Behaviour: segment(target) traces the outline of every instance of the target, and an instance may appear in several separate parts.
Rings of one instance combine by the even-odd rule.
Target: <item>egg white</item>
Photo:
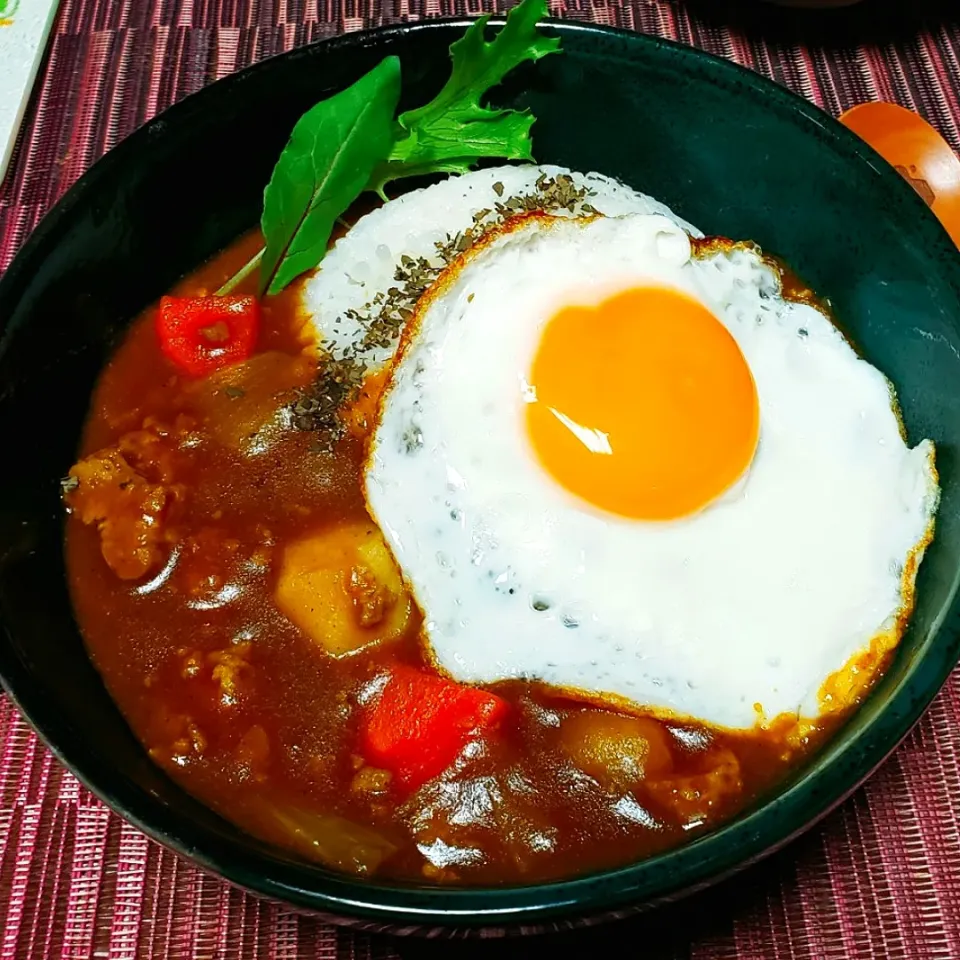
[[[305,282],[301,296],[302,307],[313,323],[324,351],[337,358],[357,354],[366,328],[350,311],[363,311],[397,284],[395,276],[402,257],[425,258],[438,268],[442,265],[436,245],[472,226],[477,212],[495,209],[497,204],[513,197],[536,194],[537,182],[543,177],[569,176],[577,188],[586,188],[590,205],[602,214],[613,216],[630,213],[662,213],[677,219],[664,205],[612,179],[595,173],[582,174],[559,166],[510,165],[481,170],[449,178],[431,186],[403,194],[360,218],[329,252],[318,269]],[[392,355],[396,343],[359,351],[368,368],[376,367]],[[573,215],[566,210],[547,210],[562,216]],[[691,225],[684,224],[694,236],[699,235]]]
[[[591,220],[533,220],[501,234],[446,274],[424,298],[383,398],[364,478],[368,509],[383,531],[425,616],[424,635],[437,665],[460,681],[482,683],[522,677],[733,729],[787,712],[813,718],[823,709],[817,694],[825,680],[896,622],[907,606],[916,567],[939,499],[932,442],[907,448],[885,377],[857,355],[827,318],[814,307],[782,300],[778,277],[756,252],[741,248],[695,259],[685,226],[670,215],[632,214]],[[530,448],[524,425],[525,382],[544,323],[563,305],[597,303],[618,290],[652,282],[678,288],[706,304],[734,335],[754,375],[760,402],[760,443],[747,475],[729,494],[694,516],[669,523],[636,522],[602,513],[569,494],[545,473]],[[611,358],[612,375],[630,378],[629,358]]]

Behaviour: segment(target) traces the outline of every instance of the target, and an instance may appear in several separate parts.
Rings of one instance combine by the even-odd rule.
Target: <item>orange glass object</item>
[[[918,115],[898,105],[884,102],[872,102],[856,106],[839,117],[841,122],[870,145],[905,177],[938,217],[956,244],[960,245],[960,160],[937,131]]]
[[[566,489],[602,510],[636,519],[668,520],[694,513],[723,493],[743,475],[753,457],[758,442],[759,410],[756,386],[743,354],[727,328],[702,304],[677,290],[655,286],[627,289],[594,307],[572,306],[562,310],[545,326],[528,380],[537,398],[527,406],[528,438],[545,468]]]

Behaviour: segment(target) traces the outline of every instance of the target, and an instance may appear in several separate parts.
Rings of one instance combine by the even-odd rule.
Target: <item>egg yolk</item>
[[[544,328],[529,378],[526,412],[529,439],[544,467],[565,489],[603,510],[634,519],[665,520],[692,514],[718,497],[742,476],[756,451],[759,429],[759,407],[755,383],[742,352],[727,328],[700,302],[676,290],[652,286],[626,290],[595,306],[568,306],[551,318]]]

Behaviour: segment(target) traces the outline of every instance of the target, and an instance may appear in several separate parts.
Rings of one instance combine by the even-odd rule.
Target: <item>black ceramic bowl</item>
[[[72,461],[88,399],[99,370],[130,319],[186,272],[257,222],[263,184],[295,120],[310,105],[351,82],[389,52],[403,60],[405,99],[422,102],[440,86],[447,68],[446,48],[466,27],[462,22],[425,24],[346,36],[270,60],[223,80],[182,102],[126,140],[84,176],[34,233],[0,284],[0,616],[0,670],[5,687],[53,750],[96,794],[154,838],[247,889],[328,915],[398,931],[458,926],[539,930],[557,921],[606,917],[682,894],[769,852],[819,818],[864,779],[902,739],[944,681],[958,654],[958,619],[954,602],[960,557],[960,492],[956,477],[960,424],[960,257],[926,206],[877,155],[821,112],[768,81],[703,53],[640,35],[555,22],[566,52],[522,71],[499,93],[502,102],[534,108],[537,159],[615,176],[660,199],[708,233],[753,239],[785,259],[835,306],[836,316],[864,352],[896,382],[911,438],[932,437],[938,444],[943,496],[935,542],[922,566],[916,615],[895,662],[866,704],[831,743],[776,796],[687,846],[623,869],[545,886],[468,890],[373,884],[331,874],[245,835],[189,797],[154,766],[127,727],[86,656],[65,589],[58,481]]]

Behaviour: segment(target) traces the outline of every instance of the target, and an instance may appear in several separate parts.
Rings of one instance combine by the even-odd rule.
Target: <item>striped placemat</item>
[[[783,852],[710,892],[637,921],[510,944],[402,942],[329,927],[233,890],[152,843],[103,807],[52,759],[11,705],[0,697],[0,958],[324,958],[330,960],[396,958],[584,955],[594,953],[703,960],[897,958],[960,960],[960,675],[956,673],[920,726],[867,786],[816,829]],[[256,60],[332,34],[392,22],[444,15],[475,15],[503,5],[486,0],[64,0],[8,177],[0,190],[0,269],[4,269],[39,218],[91,163],[155,112],[213,80]],[[960,150],[960,27],[943,11],[958,4],[870,2],[841,15],[782,15],[762,6],[713,0],[561,0],[552,4],[555,15],[642,30],[691,43],[754,68],[799,92],[833,114],[865,99],[895,100],[922,113]]]

